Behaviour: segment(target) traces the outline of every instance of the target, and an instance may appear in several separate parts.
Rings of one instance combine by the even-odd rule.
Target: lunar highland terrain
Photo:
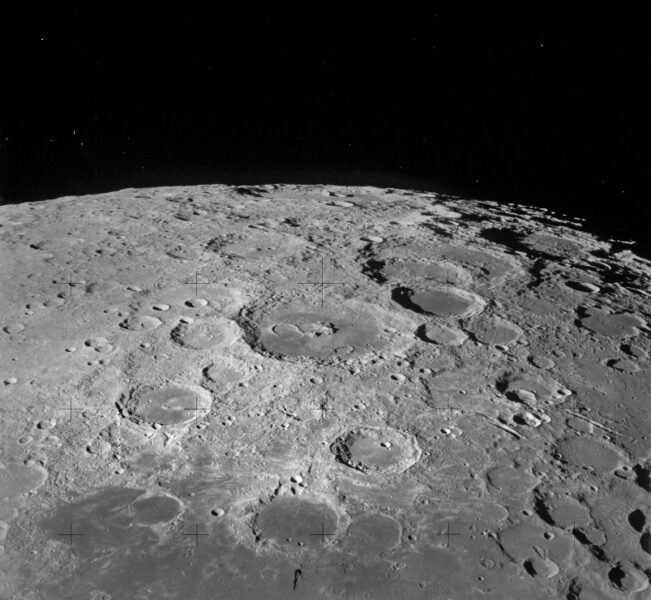
[[[415,191],[361,187],[276,185],[246,186],[209,185],[136,189],[0,207],[1,306],[0,443],[0,598],[8,600],[410,600],[561,600],[649,599],[651,570],[651,264],[622,241],[600,239],[584,230],[581,222],[540,209]]]

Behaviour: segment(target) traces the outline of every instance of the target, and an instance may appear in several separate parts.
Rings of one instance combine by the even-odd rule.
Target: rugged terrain
[[[324,186],[271,185],[252,187],[209,186],[139,189],[0,207],[1,306],[0,435],[0,597],[26,599],[288,599],[589,599],[648,598],[651,572],[651,437],[649,353],[651,349],[651,264],[634,253],[625,241],[601,240],[582,230],[582,223],[538,209],[403,190]]]

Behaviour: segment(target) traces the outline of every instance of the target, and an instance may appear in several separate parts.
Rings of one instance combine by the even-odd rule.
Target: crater
[[[297,546],[318,547],[329,543],[336,536],[338,521],[337,515],[333,509],[326,504],[304,499],[288,497],[281,497],[262,507],[256,517],[253,528],[257,541],[264,541],[286,547]]]
[[[541,500],[540,510],[544,510],[546,514],[553,524],[559,527],[564,527],[587,526],[590,522],[590,515],[587,507],[567,497],[556,497]]]
[[[285,312],[274,316],[260,327],[260,342],[268,352],[285,356],[301,356],[317,358],[326,358],[333,354],[348,355],[368,350],[379,342],[380,334],[379,328],[370,320],[358,319],[345,315],[336,316],[323,312]]]
[[[88,557],[100,552],[106,553],[106,547],[113,549],[112,556],[116,557],[125,552],[133,552],[135,556],[140,552],[150,552],[159,540],[158,535],[147,526],[171,522],[183,512],[183,506],[177,499],[166,495],[144,497],[145,489],[122,487],[107,487],[81,500],[61,505],[48,517],[42,521],[41,525],[49,537],[61,543],[68,543],[65,533],[71,530],[79,534],[74,540],[75,550]]]
[[[624,592],[634,593],[647,589],[649,585],[649,579],[645,572],[638,570],[635,565],[627,561],[623,561],[612,567],[608,573],[608,577],[612,585],[617,589]]]
[[[581,319],[580,323],[582,327],[588,330],[601,335],[617,339],[635,336],[638,332],[638,328],[645,326],[645,321],[639,317],[629,313],[615,313],[611,314],[595,309],[589,309],[585,311],[586,317]]]
[[[634,465],[634,470],[636,477],[636,481],[637,485],[647,492],[651,492],[651,466],[646,463],[642,463]]]
[[[630,513],[628,517],[628,521],[632,528],[638,532],[642,532],[646,524],[646,518],[642,510],[636,509]]]
[[[350,431],[336,440],[331,446],[331,451],[335,456],[337,461],[362,472],[377,472],[387,474],[399,473],[404,471],[420,460],[421,450],[414,437],[387,427],[382,428],[362,427]]]
[[[524,568],[531,577],[545,579],[553,577],[559,572],[559,568],[557,564],[548,559],[535,556],[524,561],[523,565]]]
[[[420,291],[415,291],[406,287],[399,287],[392,289],[392,299],[403,307],[418,313],[446,317],[466,318],[478,314],[484,309],[485,301],[478,295],[450,286],[438,288],[434,287]]]
[[[564,535],[549,536],[545,525],[530,518],[516,523],[512,523],[500,531],[499,536],[500,545],[507,556],[519,561],[529,560],[534,556],[545,557],[557,564],[564,564],[569,560],[572,549],[572,543],[569,538]],[[541,573],[546,572],[545,565],[541,564]],[[535,569],[537,565],[533,564],[531,566]],[[548,565],[552,570],[554,566]]]
[[[336,362],[382,352],[404,352],[415,343],[414,332],[416,325],[409,316],[389,310],[372,303],[348,298],[343,302],[337,302],[321,309],[305,309],[294,304],[284,304],[276,308],[272,306],[262,306],[240,316],[239,324],[244,333],[244,339],[254,350],[280,358],[311,358],[320,361]]]
[[[467,340],[468,336],[462,331],[458,329],[446,326],[436,322],[428,322],[417,329],[416,335],[424,341],[446,346],[460,346]]]
[[[562,456],[564,461],[575,466],[582,467],[588,467],[600,474],[612,471],[619,466],[622,461],[622,457],[614,450],[595,440],[588,437],[567,438],[558,445],[558,451]]]
[[[465,246],[459,246],[451,245],[442,249],[441,256],[455,263],[459,263],[465,266],[479,282],[484,281],[493,282],[504,279],[512,274],[519,273],[521,269],[517,262],[501,253],[497,254],[483,250],[475,249]]]
[[[651,555],[651,531],[645,531],[640,538],[640,545],[643,551],[650,555]]]
[[[225,393],[241,382],[248,378],[248,370],[244,362],[233,357],[215,356],[212,364],[205,368],[203,372],[206,380],[205,383],[206,387],[217,393]]]
[[[131,507],[134,515],[139,523],[146,525],[150,525],[170,522],[177,518],[182,512],[182,506],[178,500],[169,496],[151,496],[151,497],[140,499],[132,503]]]
[[[483,316],[473,322],[468,329],[479,342],[489,345],[510,345],[517,341],[523,334],[522,329],[513,323],[500,317],[489,317]]]
[[[38,489],[46,482],[48,473],[45,469],[37,465],[27,465],[20,463],[12,463],[4,464],[0,463],[0,498],[16,498],[22,495]]]
[[[535,253],[548,258],[563,259],[573,259],[585,252],[585,248],[580,244],[566,237],[561,237],[540,233],[535,233],[527,236],[523,239],[523,245]]]
[[[237,324],[230,320],[219,317],[202,319],[191,322],[181,322],[171,331],[171,338],[175,343],[184,348],[198,350],[204,350],[216,348],[225,348],[233,344],[238,338],[240,333]]]
[[[631,374],[638,372],[640,368],[636,363],[630,360],[624,359],[614,359],[607,361],[607,365],[612,368],[616,370],[624,373]]]
[[[161,425],[184,425],[200,417],[209,411],[212,401],[210,394],[200,387],[184,385],[179,385],[157,389],[146,386],[133,390],[125,403],[125,407],[135,422],[143,422]]]
[[[564,283],[568,287],[576,291],[593,294],[599,292],[600,288],[594,284],[589,282],[579,281],[568,281]]]
[[[537,482],[537,479],[531,475],[529,469],[505,465],[491,468],[487,473],[486,477],[489,484],[501,493],[511,497],[519,497],[529,494]]]
[[[522,402],[535,405],[539,401],[559,401],[565,398],[565,387],[560,383],[544,372],[519,372],[515,373],[505,373],[498,381],[496,387],[510,399],[517,402]]]
[[[141,315],[132,315],[123,320],[120,324],[120,328],[132,331],[151,330],[161,326],[161,320],[153,316]]]
[[[379,513],[358,515],[354,517],[347,531],[345,542],[346,547],[360,556],[376,556],[392,549],[400,543],[401,527],[393,518]]]

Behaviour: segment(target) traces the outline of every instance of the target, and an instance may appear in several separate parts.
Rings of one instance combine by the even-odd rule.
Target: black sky
[[[430,4],[428,10],[403,5],[314,3],[286,5],[220,2],[208,10],[189,3],[130,6],[118,3],[75,3],[43,9],[16,1],[5,13],[2,42],[4,83],[0,159],[3,201],[13,202],[73,193],[90,193],[130,186],[215,182],[238,183],[268,181],[329,182],[444,188],[478,197],[545,205],[593,218],[616,233],[644,236],[642,223],[649,223],[647,163],[649,50],[643,15],[623,9],[586,12],[527,7],[507,10],[492,5],[481,10]]]

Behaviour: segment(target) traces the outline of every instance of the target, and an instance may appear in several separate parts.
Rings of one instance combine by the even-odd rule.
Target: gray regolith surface
[[[207,186],[136,189],[0,207],[0,337],[0,598],[28,600],[219,599],[547,599],[586,600],[648,598],[651,572],[651,328],[651,264],[621,243],[598,239],[581,226],[543,209],[464,199],[427,192],[360,187],[273,185],[243,187]]]

